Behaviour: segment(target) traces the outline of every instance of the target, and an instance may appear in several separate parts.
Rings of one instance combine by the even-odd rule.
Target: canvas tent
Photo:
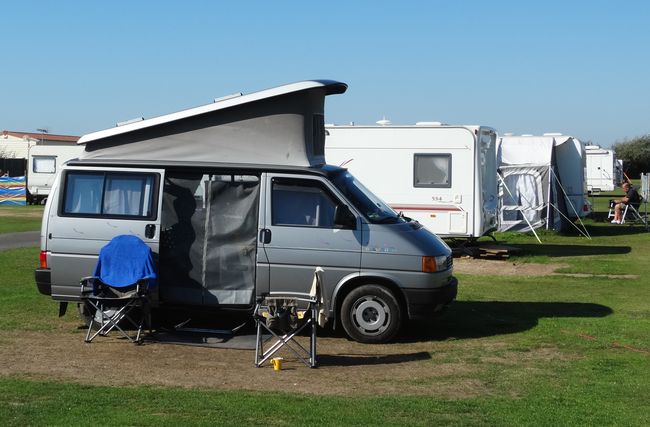
[[[503,136],[499,138],[497,148],[497,161],[499,169],[499,231],[513,230],[526,231],[542,227],[559,231],[567,229],[572,220],[582,217],[588,212],[584,176],[584,149],[582,143],[575,138],[556,134],[548,134],[541,136]]]
[[[260,173],[271,168],[307,167],[324,164],[324,100],[326,95],[343,93],[348,85],[333,81],[305,81],[249,94],[227,97],[210,104],[85,135],[79,141],[85,148],[76,164],[85,165],[137,166],[164,170],[159,258],[161,299],[179,304],[211,306],[252,304],[254,300],[256,251],[260,190]],[[81,195],[88,195],[94,182],[84,182],[82,175],[77,185],[89,185],[87,191],[77,191]],[[122,194],[128,193],[128,182],[116,182]],[[123,204],[129,200],[114,200]],[[110,196],[105,203],[112,203]]]

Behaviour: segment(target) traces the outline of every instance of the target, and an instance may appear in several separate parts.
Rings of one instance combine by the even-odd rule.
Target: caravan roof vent
[[[377,121],[376,124],[381,125],[379,126],[384,126],[391,125],[392,123],[392,122],[384,117],[383,119]]]
[[[419,121],[421,122],[416,122],[416,126],[442,126],[442,122],[436,121]]]
[[[116,127],[124,126],[130,124],[142,121],[144,120],[144,117],[138,117],[136,118],[131,119],[124,121],[118,122],[116,123]]]
[[[520,136],[525,137],[531,137],[535,135],[531,134],[523,134]]]
[[[224,101],[230,99],[239,97],[243,95],[241,92],[239,92],[231,94],[216,98],[214,100],[215,104],[217,102]]]

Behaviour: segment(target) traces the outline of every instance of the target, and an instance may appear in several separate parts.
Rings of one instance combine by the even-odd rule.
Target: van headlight
[[[453,263],[453,259],[452,256],[422,256],[422,272],[438,272],[446,270],[452,267]]]

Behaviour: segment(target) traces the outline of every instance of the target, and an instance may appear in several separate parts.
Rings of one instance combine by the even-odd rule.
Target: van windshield
[[[367,217],[370,222],[380,224],[392,224],[406,221],[384,202],[370,191],[347,170],[342,169],[330,175],[330,179],[334,184],[359,211]]]

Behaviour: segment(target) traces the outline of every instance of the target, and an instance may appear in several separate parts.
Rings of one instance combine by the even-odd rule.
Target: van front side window
[[[326,190],[316,181],[312,182],[308,180],[274,180],[272,194],[272,225],[300,226],[330,228],[334,228],[334,212],[336,203]]]
[[[71,215],[94,215],[112,217],[131,217],[152,218],[154,214],[153,210],[154,202],[154,174],[138,174],[71,171],[67,173],[63,209],[63,213]]]

